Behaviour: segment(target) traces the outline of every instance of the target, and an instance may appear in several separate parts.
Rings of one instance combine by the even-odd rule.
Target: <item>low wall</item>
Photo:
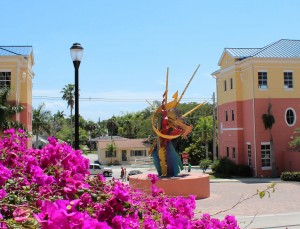
[[[209,175],[205,174],[191,173],[183,174],[178,177],[164,178],[159,178],[155,187],[163,189],[166,195],[171,196],[182,196],[186,197],[190,195],[194,195],[198,199],[208,198],[210,195],[210,188]],[[151,182],[147,174],[141,174],[137,175],[129,176],[129,183],[131,187],[139,189],[149,194],[151,191]]]

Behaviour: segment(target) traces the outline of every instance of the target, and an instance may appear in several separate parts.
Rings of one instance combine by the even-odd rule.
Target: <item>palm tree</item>
[[[45,104],[43,103],[39,105],[37,109],[33,109],[33,118],[32,122],[33,132],[36,136],[36,148],[38,145],[38,135],[41,133],[45,132],[48,134],[50,134],[51,130],[50,120],[51,116],[51,112],[47,110],[44,110],[44,108]]]
[[[0,88],[0,130],[3,130],[11,128],[20,128],[25,130],[26,128],[19,122],[10,120],[11,117],[17,113],[21,112],[24,109],[23,106],[19,105],[10,105],[8,102],[8,97],[10,93],[11,90],[9,88],[5,87],[4,88]]]
[[[72,130],[72,112],[74,107],[75,99],[74,101],[75,95],[74,97],[75,85],[73,84],[68,84],[62,89],[61,93],[63,93],[62,99],[66,101],[67,101],[67,108],[70,107],[70,127]],[[71,146],[72,144],[72,137],[71,139]]]
[[[55,136],[58,131],[62,128],[63,124],[65,121],[64,115],[65,117],[64,111],[57,111],[53,116],[51,119],[52,126],[51,130],[52,128],[51,135],[54,136]]]
[[[199,141],[205,144],[206,159],[208,159],[208,150],[209,144],[213,139],[213,120],[211,116],[207,116],[205,117],[201,117],[198,122],[198,123],[195,128],[194,132],[195,137],[197,137]]]
[[[111,158],[111,165],[112,163],[112,159],[114,155],[114,153],[116,150],[116,146],[114,141],[112,139],[112,143],[111,144],[107,144],[107,148],[106,149],[109,154],[109,155]]]
[[[107,121],[107,127],[108,133],[111,137],[111,139],[113,135],[117,135],[118,131],[118,126],[116,122],[116,118],[113,116],[112,118]]]

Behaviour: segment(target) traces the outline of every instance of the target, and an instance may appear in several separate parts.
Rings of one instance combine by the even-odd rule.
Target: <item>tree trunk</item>
[[[36,140],[35,147],[37,150],[38,146],[38,130],[36,133]]]
[[[209,147],[208,142],[205,142],[205,149],[206,155],[206,159],[210,159],[208,157],[208,145]]]

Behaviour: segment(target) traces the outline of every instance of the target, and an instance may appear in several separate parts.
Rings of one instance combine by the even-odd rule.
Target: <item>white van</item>
[[[90,164],[89,171],[91,175],[103,174],[103,176],[108,177],[108,176],[112,176],[112,172],[113,173],[111,168],[107,168],[102,166],[103,165],[95,164]]]

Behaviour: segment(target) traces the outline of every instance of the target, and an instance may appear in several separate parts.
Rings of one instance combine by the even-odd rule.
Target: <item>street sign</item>
[[[181,154],[182,158],[188,158],[189,156],[190,155],[186,152],[184,152]]]

